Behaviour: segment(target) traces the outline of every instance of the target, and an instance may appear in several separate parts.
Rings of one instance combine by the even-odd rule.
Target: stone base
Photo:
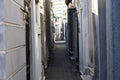
[[[92,76],[88,75],[81,75],[81,79],[84,80],[92,80]]]
[[[91,68],[89,67],[85,70],[84,75],[89,75],[93,76],[94,74],[94,68]]]

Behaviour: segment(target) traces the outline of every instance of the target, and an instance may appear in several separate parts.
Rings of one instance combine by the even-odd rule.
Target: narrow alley
[[[52,54],[51,52],[50,59],[48,65],[48,69],[46,71],[46,80],[81,80],[79,74],[76,69],[74,64],[70,61],[66,45],[65,43],[56,43],[53,49],[52,50]]]
[[[0,80],[120,80],[120,0],[0,0]]]

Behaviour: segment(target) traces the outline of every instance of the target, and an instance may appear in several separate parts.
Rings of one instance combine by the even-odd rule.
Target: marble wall
[[[26,80],[26,55],[25,51],[26,53],[25,46],[25,28],[24,13],[19,9],[22,8],[24,5],[24,0],[1,0],[0,5],[0,80]]]

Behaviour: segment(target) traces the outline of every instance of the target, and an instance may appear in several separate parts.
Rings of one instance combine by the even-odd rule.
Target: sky
[[[67,9],[67,7],[65,3],[65,0],[52,0],[53,2],[53,11],[56,17],[60,17],[64,14],[66,13]]]

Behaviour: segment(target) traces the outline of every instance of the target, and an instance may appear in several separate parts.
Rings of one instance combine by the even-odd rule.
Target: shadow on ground
[[[81,80],[80,77],[80,76],[76,69],[74,65],[70,60],[68,54],[66,45],[62,43],[58,43],[56,44],[55,44],[54,48],[53,48],[51,53],[50,56],[48,64],[48,69],[46,69],[46,80]]]

